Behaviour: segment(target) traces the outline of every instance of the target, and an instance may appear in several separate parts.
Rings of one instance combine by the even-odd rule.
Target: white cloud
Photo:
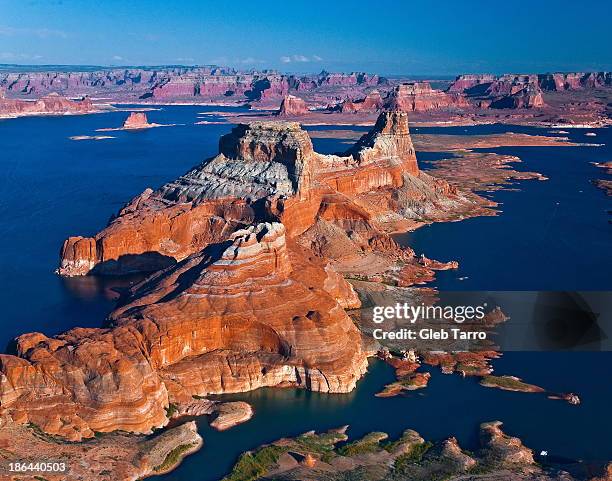
[[[35,36],[39,38],[45,39],[51,37],[67,38],[70,36],[65,32],[61,30],[42,28],[38,28],[34,29],[30,28],[19,28],[4,26],[0,26],[0,35],[5,36],[17,36],[21,35],[26,36]]]
[[[124,59],[123,57],[118,55],[114,55],[112,58],[113,60],[118,61],[123,61]]]
[[[195,60],[194,58],[190,57],[179,57],[175,59],[175,61],[180,62],[194,62]]]
[[[315,61],[317,62],[323,60],[319,55],[313,55],[310,57],[300,54],[295,54],[290,56],[281,56],[280,61],[284,63],[289,63],[293,62],[304,63]]]

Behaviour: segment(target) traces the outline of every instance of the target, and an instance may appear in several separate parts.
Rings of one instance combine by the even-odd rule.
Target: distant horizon
[[[9,71],[13,69],[17,72],[45,71],[49,72],[54,71],[79,72],[81,68],[83,72],[105,70],[151,69],[176,68],[194,69],[199,68],[223,68],[232,69],[239,73],[251,73],[277,72],[282,75],[292,75],[299,76],[318,75],[324,72],[348,74],[355,73],[363,73],[381,76],[387,78],[406,78],[443,80],[452,79],[461,75],[473,75],[488,74],[497,76],[506,75],[539,75],[552,74],[585,73],[608,72],[608,70],[562,70],[502,72],[480,71],[449,73],[437,73],[423,74],[403,73],[381,74],[375,71],[359,70],[329,70],[324,68],[311,71],[293,71],[263,66],[259,68],[241,68],[219,64],[144,64],[124,65],[102,64],[40,64],[0,63],[0,71]]]
[[[578,7],[568,0],[547,0],[513,8],[479,0],[475,0],[468,5],[452,0],[440,0],[433,6],[424,2],[388,1],[382,7],[363,1],[338,0],[321,6],[306,2],[286,2],[272,0],[262,3],[235,0],[230,8],[208,0],[181,0],[170,5],[162,0],[148,0],[145,5],[137,2],[78,0],[0,0],[0,63],[20,65],[90,65],[95,66],[224,65],[238,69],[267,68],[299,74],[324,70],[335,72],[364,71],[382,75],[445,76],[467,73],[482,73],[612,71],[612,50],[609,46],[609,20],[612,16],[612,2],[601,0],[585,2]]]

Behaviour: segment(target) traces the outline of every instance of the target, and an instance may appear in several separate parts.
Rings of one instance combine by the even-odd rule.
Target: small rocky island
[[[139,129],[150,128],[158,125],[149,123],[147,117],[146,113],[142,112],[131,112],[127,119],[125,121],[123,125],[123,129]]]
[[[100,132],[114,131],[127,130],[127,131],[134,130],[141,130],[160,127],[165,127],[175,125],[173,124],[165,124],[149,123],[147,116],[145,112],[131,112],[124,122],[122,127],[96,129]]]

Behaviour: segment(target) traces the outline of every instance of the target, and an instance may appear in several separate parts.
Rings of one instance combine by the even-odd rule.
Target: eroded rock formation
[[[513,109],[526,108],[539,108],[545,105],[543,98],[541,89],[533,84],[529,84],[525,87],[517,92],[495,99],[488,105],[492,108],[509,108]]]
[[[283,117],[301,116],[308,113],[308,109],[306,104],[304,100],[298,97],[291,95],[286,95],[281,102],[280,107],[278,112],[278,116]]]
[[[93,271],[107,274],[159,269],[173,264],[213,243],[226,240],[232,232],[255,222],[273,220],[284,222],[289,237],[327,257],[332,258],[380,248],[393,250],[397,248],[387,233],[414,219],[437,219],[474,208],[473,199],[468,199],[447,183],[419,171],[408,127],[407,114],[400,112],[381,113],[375,127],[344,155],[322,155],[315,152],[308,134],[295,122],[258,122],[239,126],[220,140],[220,153],[181,177],[155,191],[148,189],[129,203],[107,227],[93,238],[71,237],[63,244],[59,272],[64,275],[82,275]]]
[[[151,126],[148,121],[146,113],[142,112],[131,112],[127,119],[125,121],[123,125],[123,129],[138,129],[147,128]]]
[[[371,112],[379,112],[383,107],[384,102],[380,93],[378,90],[372,90],[363,99],[353,100],[348,99],[342,102],[339,107],[340,111],[344,113]]]
[[[33,422],[48,432],[75,439],[115,430],[147,432],[166,423],[169,403],[190,404],[195,396],[250,390],[263,386],[293,385],[326,392],[349,392],[367,367],[359,331],[343,310],[360,306],[354,290],[335,269],[349,270],[356,260],[372,268],[386,270],[400,259],[418,261],[411,251],[401,250],[388,234],[409,219],[453,215],[477,205],[448,184],[419,171],[405,112],[384,112],[373,128],[344,155],[322,155],[315,152],[308,134],[293,122],[260,122],[238,126],[220,140],[220,153],[181,177],[155,191],[148,189],[125,206],[107,228],[94,238],[70,238],[64,243],[60,272],[67,275],[140,270],[159,270],[125,294],[119,307],[110,315],[111,326],[104,329],[74,329],[53,338],[37,333],[22,335],[16,341],[16,355],[0,355],[0,403],[3,413],[20,422]]]
[[[233,470],[223,481],[240,480],[244,472],[248,472],[251,480],[300,481],[326,481],[331,479],[339,481],[360,480],[427,481],[438,479],[457,481],[469,479],[484,479],[491,481],[575,481],[574,477],[559,469],[541,467],[535,463],[531,450],[525,447],[519,439],[505,434],[500,427],[500,421],[481,424],[481,448],[474,453],[463,450],[455,437],[436,442],[426,441],[415,431],[408,429],[397,439],[390,440],[385,432],[371,432],[358,439],[350,440],[346,434],[348,426],[319,434],[312,431],[293,438],[284,438],[244,454],[238,460]],[[256,473],[247,469],[254,465],[261,466],[260,471]]]
[[[190,67],[168,67],[104,69],[84,72],[42,71],[0,72],[0,88],[6,89],[8,96],[23,98],[39,98],[51,92],[57,92],[67,96],[101,96],[118,100],[131,100],[161,102],[185,101],[194,102],[259,102],[275,104],[286,95],[294,93],[321,93],[321,98],[334,98],[334,93],[350,91],[361,92],[367,88],[386,84],[387,80],[381,77],[360,72],[346,73],[329,73],[324,71],[315,75],[288,75],[269,70],[243,72],[227,67],[208,66]]]
[[[591,89],[612,86],[612,72],[594,72],[549,73],[528,75],[509,74],[498,76],[488,74],[476,75],[472,74],[466,75],[459,75],[449,87],[448,92],[461,92],[472,95],[481,94],[486,91],[509,94],[508,87],[520,84],[532,84],[544,91],[557,91]]]
[[[469,104],[461,93],[449,92],[444,92],[440,90],[434,90],[428,82],[402,83],[392,90],[384,101],[384,108],[391,110],[398,110],[406,112],[420,112],[432,110],[469,107]]]
[[[487,75],[472,75],[460,76],[448,87],[448,92],[463,94],[470,98],[477,107],[484,108],[505,109],[538,108],[546,106],[542,94],[543,84],[538,75],[514,75],[508,74],[498,77]]]
[[[359,306],[356,294],[347,282],[328,268],[325,261],[305,252],[286,238],[285,227],[279,223],[265,223],[235,232],[226,242],[211,245],[174,266],[150,277],[134,288],[123,305],[111,314],[112,326],[105,329],[74,329],[52,339],[36,332],[17,338],[17,355],[0,355],[0,405],[3,413],[18,422],[33,422],[47,432],[76,440],[101,432],[120,430],[142,433],[166,424],[168,404],[214,393],[240,392],[264,386],[292,385],[325,392],[348,392],[366,370],[366,357],[362,350],[360,333],[342,308]]]
[[[0,96],[0,117],[15,117],[27,115],[51,115],[70,114],[89,113],[97,110],[88,96],[81,100],[71,100],[55,93],[51,93],[35,101],[12,99],[5,98],[4,95]]]

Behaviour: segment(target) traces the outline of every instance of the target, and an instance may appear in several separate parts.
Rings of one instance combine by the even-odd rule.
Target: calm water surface
[[[222,109],[191,106],[172,106],[147,113],[151,122],[185,124],[137,132],[111,132],[115,138],[101,141],[70,141],[72,135],[95,135],[95,129],[120,125],[127,114],[122,112],[74,117],[41,117],[0,121],[2,175],[0,179],[0,298],[3,308],[0,342],[6,345],[18,334],[35,330],[51,335],[75,326],[101,326],[114,304],[115,288],[131,283],[133,279],[60,278],[54,275],[61,243],[68,235],[93,235],[128,200],[148,186],[157,187],[217,152],[218,137],[229,131],[232,125],[194,125],[199,113]],[[507,431],[523,438],[528,446],[565,457],[604,460],[612,458],[608,437],[612,427],[609,405],[612,395],[609,373],[612,356],[608,353],[508,353],[494,364],[499,373],[518,375],[556,392],[578,391],[584,403],[577,407],[534,394],[514,393],[479,387],[477,381],[433,372],[430,388],[408,397],[385,399],[372,396],[394,377],[389,367],[377,361],[352,394],[329,395],[290,389],[266,389],[224,398],[245,400],[253,404],[257,413],[251,421],[221,434],[210,429],[204,418],[197,421],[205,442],[205,447],[162,480],[213,481],[225,475],[240,453],[276,439],[313,429],[322,430],[349,424],[351,437],[381,429],[394,436],[411,427],[432,440],[455,435],[466,448],[476,448],[478,423],[499,418],[505,422]],[[518,168],[541,172],[551,179],[546,182],[529,181],[517,183],[520,192],[496,192],[492,197],[501,202],[501,216],[431,226],[403,236],[400,241],[433,258],[460,260],[461,270],[440,273],[435,285],[445,289],[610,289],[612,285],[610,248],[609,199],[589,181],[606,175],[589,162],[611,160],[610,129],[596,129],[597,137],[584,137],[586,130],[571,130],[573,141],[606,143],[606,147],[508,148],[493,150],[520,156],[524,162]],[[488,126],[467,128],[417,129],[421,133],[481,134],[511,130],[530,133],[544,133],[541,129]],[[315,139],[315,148],[323,153],[343,151],[349,146],[338,139]],[[444,154],[418,153],[423,168]]]

